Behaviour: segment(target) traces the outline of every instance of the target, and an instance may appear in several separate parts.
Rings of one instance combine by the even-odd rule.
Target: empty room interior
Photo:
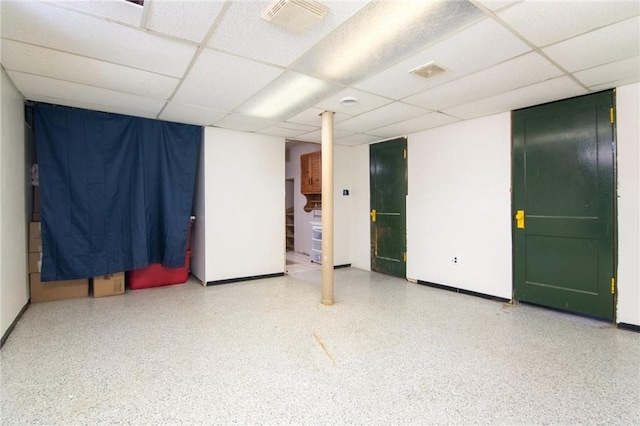
[[[497,0],[183,0],[1,0],[0,278],[1,372],[1,424],[640,424],[640,3],[636,0],[577,1]]]

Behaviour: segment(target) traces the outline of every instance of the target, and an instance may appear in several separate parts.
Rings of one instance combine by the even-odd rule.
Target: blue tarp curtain
[[[85,278],[141,268],[153,263],[161,263],[167,267],[182,267],[185,261],[187,235],[190,218],[198,157],[202,138],[202,127],[39,103],[34,104],[34,121],[39,169],[43,255],[41,277],[44,281]]]

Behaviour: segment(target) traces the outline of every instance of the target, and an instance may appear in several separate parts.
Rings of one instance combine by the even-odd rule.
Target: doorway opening
[[[317,229],[321,222],[322,207],[321,202],[321,192],[319,185],[321,181],[319,173],[321,164],[315,162],[319,155],[312,153],[321,152],[321,144],[292,140],[287,140],[285,146],[285,216],[286,243],[285,270],[287,274],[317,270],[321,270],[321,232]]]

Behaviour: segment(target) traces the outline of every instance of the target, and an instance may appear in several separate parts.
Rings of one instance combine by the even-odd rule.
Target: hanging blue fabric
[[[35,130],[40,179],[41,214],[43,246],[42,279],[46,281],[85,278],[141,268],[153,263],[161,263],[167,267],[182,267],[185,261],[187,235],[191,212],[198,158],[202,136],[202,127],[40,103],[34,106]]]

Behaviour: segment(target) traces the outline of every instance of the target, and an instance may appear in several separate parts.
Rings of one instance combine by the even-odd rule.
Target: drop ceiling
[[[330,12],[304,35],[288,31],[260,18],[272,1],[196,1],[146,0],[141,7],[124,0],[1,0],[1,64],[25,99],[199,125],[207,125],[319,143],[322,111],[335,111],[335,143],[345,145],[359,145],[469,119],[603,90],[640,81],[640,1],[633,1],[352,0],[348,1],[322,0]],[[427,79],[409,72],[431,62],[446,70]],[[342,97],[356,97],[360,102],[350,107],[340,104]]]

